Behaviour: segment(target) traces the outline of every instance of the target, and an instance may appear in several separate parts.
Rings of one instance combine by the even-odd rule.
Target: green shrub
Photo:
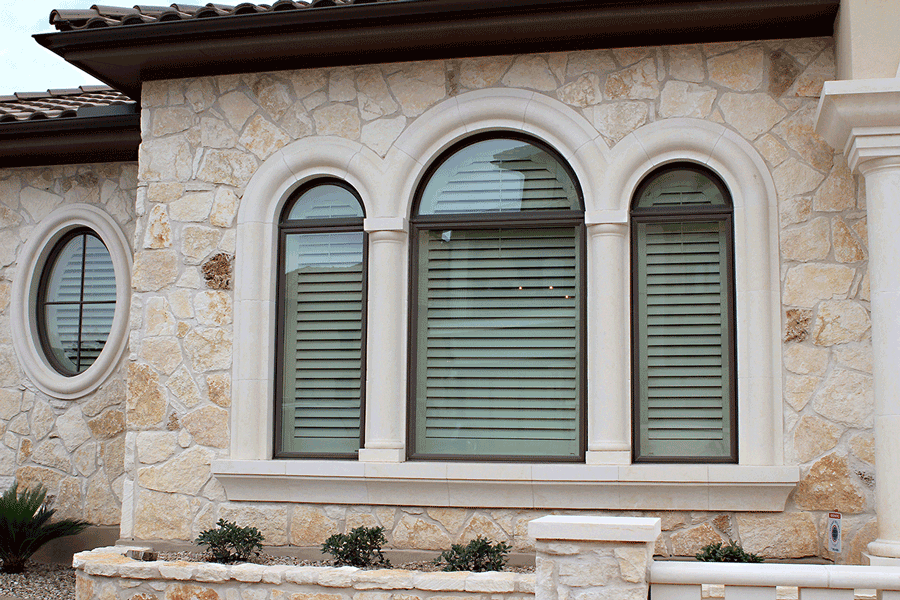
[[[196,543],[207,547],[207,552],[216,563],[227,563],[241,561],[247,561],[251,555],[258,556],[262,548],[263,534],[254,526],[240,527],[235,523],[220,518],[217,523],[217,527],[202,531],[196,539]]]
[[[757,563],[762,562],[762,558],[755,554],[744,551],[742,547],[730,539],[728,545],[725,545],[721,542],[707,545],[698,553],[695,556],[697,560],[705,562]]]
[[[382,555],[381,546],[386,543],[383,527],[366,527],[362,526],[353,529],[347,534],[335,534],[329,537],[322,546],[322,552],[330,554],[333,558],[336,566],[348,565],[363,568],[377,566],[390,566],[390,562]]]
[[[84,530],[90,523],[81,520],[65,519],[54,522],[49,522],[56,511],[51,508],[51,502],[46,499],[47,490],[40,485],[30,490],[26,488],[18,491],[18,485],[16,481],[0,498],[0,571],[8,573],[20,573],[24,571],[26,561],[44,544],[54,539],[77,534]]]
[[[437,562],[446,561],[443,571],[470,571],[477,572],[502,570],[506,562],[510,547],[504,542],[492,543],[489,539],[479,536],[475,539],[470,541],[467,545],[453,544],[451,550],[442,552]]]

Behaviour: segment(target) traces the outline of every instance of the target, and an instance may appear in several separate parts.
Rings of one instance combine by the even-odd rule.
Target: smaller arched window
[[[36,315],[37,328],[44,353],[51,366],[63,376],[74,376],[86,371],[98,358],[110,334],[116,307],[116,281],[112,258],[103,241],[90,229],[82,227],[67,232],[51,249],[39,283]]]
[[[680,163],[663,167],[650,174],[637,189],[632,205],[633,356],[634,372],[634,461],[737,462],[735,321],[733,237],[733,209],[729,192],[715,173],[694,164]]]
[[[366,236],[363,230],[363,208],[359,196],[348,184],[337,180],[319,180],[301,188],[289,199],[280,220],[279,286],[277,346],[279,350],[277,365],[275,457],[356,457],[362,442],[363,431],[366,280]]]

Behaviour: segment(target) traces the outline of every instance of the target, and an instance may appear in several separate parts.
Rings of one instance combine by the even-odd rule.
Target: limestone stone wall
[[[126,477],[122,532],[125,538],[190,540],[221,517],[259,526],[270,544],[315,545],[331,533],[363,524],[384,525],[392,547],[441,548],[479,533],[509,541],[517,550],[530,548],[523,524],[542,512],[228,502],[219,483],[210,474],[210,461],[228,455],[232,348],[241,342],[234,331],[228,265],[235,249],[235,218],[246,184],[262,162],[291,141],[310,136],[338,136],[359,142],[383,156],[405,128],[433,105],[465,91],[510,87],[527,89],[564,102],[586,118],[611,148],[630,132],[647,123],[677,117],[705,119],[723,124],[753,143],[770,168],[777,190],[781,223],[785,463],[802,465],[802,481],[782,514],[665,513],[658,554],[690,555],[705,543],[731,537],[764,556],[829,556],[823,546],[825,513],[837,509],[845,513],[843,562],[858,562],[866,543],[875,536],[870,328],[864,193],[842,159],[813,131],[816,105],[823,81],[835,78],[832,39],[809,39],[591,51],[420,62],[223,76],[146,83],[142,95],[142,129],[135,241],[133,360],[128,366]]]
[[[133,234],[135,223],[134,207],[137,184],[137,165],[132,163],[109,163],[35,168],[0,169],[0,436],[0,489],[6,490],[14,479],[29,486],[41,482],[47,487],[61,516],[85,519],[96,525],[115,525],[119,523],[124,474],[125,418],[125,369],[123,364],[94,392],[75,400],[62,400],[43,394],[24,374],[13,347],[10,323],[10,291],[18,273],[16,261],[36,224],[58,207],[73,203],[86,203],[98,206],[109,214],[129,237]]]

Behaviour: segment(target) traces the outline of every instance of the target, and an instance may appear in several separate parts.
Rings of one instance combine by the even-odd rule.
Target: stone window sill
[[[593,465],[406,462],[398,463],[375,463],[340,461],[293,461],[219,460],[213,462],[212,470],[225,489],[228,500],[342,504],[452,507],[563,509],[693,510],[783,512],[788,496],[799,480],[799,466],[691,465]]]

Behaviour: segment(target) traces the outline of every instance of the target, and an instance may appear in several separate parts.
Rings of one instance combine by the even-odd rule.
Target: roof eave
[[[132,114],[84,118],[78,117],[50,119],[17,123],[5,123],[0,126],[0,167],[14,167],[107,162],[132,162],[137,160],[140,137],[140,114]]]
[[[631,1],[547,0],[413,0],[348,6],[195,19],[34,35],[39,43],[93,76],[138,100],[143,81],[210,75],[281,70],[285,69],[528,52],[831,35],[840,0],[635,0]]]

